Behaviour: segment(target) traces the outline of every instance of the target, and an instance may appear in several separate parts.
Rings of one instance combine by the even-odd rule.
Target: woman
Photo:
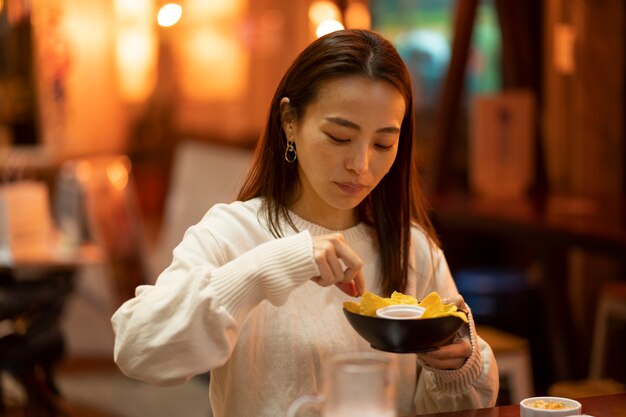
[[[462,303],[425,211],[413,161],[413,98],[408,71],[391,43],[369,31],[348,30],[331,33],[315,41],[298,56],[281,81],[271,103],[268,121],[255,155],[254,163],[236,203],[213,206],[199,223],[189,229],[174,253],[173,263],[160,275],[155,285],[138,287],[135,297],[121,306],[112,319],[116,335],[115,361],[127,376],[157,384],[181,383],[196,375],[211,370],[210,397],[215,416],[281,416],[297,396],[317,389],[321,362],[331,354],[372,349],[349,325],[342,313],[342,302],[362,294],[365,289],[386,296],[395,290],[421,298],[431,291]],[[393,355],[399,372],[398,415],[492,406],[498,391],[496,364],[489,346],[477,336],[471,320],[462,337],[432,353],[416,355]]]

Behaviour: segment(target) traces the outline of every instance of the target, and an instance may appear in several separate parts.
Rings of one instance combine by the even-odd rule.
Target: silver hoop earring
[[[297,157],[297,153],[293,141],[288,140],[284,156],[286,161],[290,163],[292,163],[296,161]]]

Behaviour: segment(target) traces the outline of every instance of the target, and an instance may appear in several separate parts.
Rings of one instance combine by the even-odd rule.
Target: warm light
[[[176,24],[180,19],[182,15],[182,8],[179,4],[173,3],[168,3],[161,7],[158,13],[157,20],[159,26],[166,27],[170,27]]]
[[[344,27],[339,21],[335,20],[325,20],[318,25],[316,32],[317,38],[327,34],[335,31],[344,29]]]
[[[368,7],[364,3],[358,2],[351,2],[348,6],[346,10],[345,17],[346,27],[353,29],[369,29],[371,26],[371,16]]]
[[[245,2],[242,0],[230,0],[226,1],[222,0],[187,0],[185,4],[186,16],[194,20],[194,21],[203,22],[207,20],[220,21],[225,19],[236,18],[244,13]]]
[[[154,66],[156,61],[157,50],[156,39],[149,33],[138,28],[119,30],[116,50],[118,69],[120,76],[120,89],[124,98],[130,102],[140,102],[147,98],[152,91],[156,83],[156,74]]]
[[[116,63],[119,79],[120,93],[124,100],[133,103],[139,103],[145,100],[152,92],[156,84],[156,66],[158,51],[156,28],[154,24],[154,9],[152,0],[115,0],[115,7],[117,26],[116,53]]]
[[[76,164],[75,171],[75,175],[79,182],[84,184],[88,182],[91,178],[93,170],[90,162],[83,160]]]
[[[248,66],[248,59],[247,52],[236,36],[208,28],[203,28],[189,35],[181,50],[183,62],[180,81],[182,89],[186,96],[194,100],[237,99],[244,93],[246,87],[245,83]]]
[[[145,16],[151,11],[151,2],[148,0],[115,0],[114,4],[114,8],[116,15],[120,20],[125,21],[135,21]]]
[[[331,20],[340,21],[340,13],[339,9],[336,4],[331,1],[316,1],[310,6],[308,14],[309,20],[315,28],[325,21]]]
[[[116,159],[108,164],[106,168],[106,174],[108,179],[115,189],[119,190],[123,190],[126,186],[128,182],[129,172],[128,165],[125,160]]]

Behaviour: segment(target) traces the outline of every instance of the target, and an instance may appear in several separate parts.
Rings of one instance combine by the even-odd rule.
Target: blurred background
[[[61,401],[48,391],[32,393],[21,370],[40,366],[41,353],[57,342],[62,346],[49,362],[62,370],[53,374],[63,385],[62,396],[101,409],[102,397],[117,415],[147,415],[146,409],[127,410],[125,395],[153,404],[160,399],[176,405],[176,397],[208,416],[207,376],[199,377],[190,391],[166,395],[122,378],[111,364],[113,338],[109,322],[111,314],[142,283],[152,283],[171,259],[171,251],[187,227],[198,221],[212,203],[232,200],[248,165],[279,79],[298,53],[319,35],[345,27],[374,29],[393,42],[410,69],[415,89],[419,165],[441,242],[458,285],[502,363],[500,404],[514,402],[520,395],[551,392],[571,395],[623,390],[626,379],[625,347],[626,171],[626,4],[620,1],[566,0],[528,0],[520,3],[501,0],[177,0],[0,0],[0,241],[2,277],[0,281],[0,388],[9,409]],[[32,344],[32,356],[15,354],[37,330],[22,318],[43,312],[50,321],[41,326],[58,330],[47,342]],[[111,389],[110,398],[78,393],[87,386],[84,369],[101,392]]]

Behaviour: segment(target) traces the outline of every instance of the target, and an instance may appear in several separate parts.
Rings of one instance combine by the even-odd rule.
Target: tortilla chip
[[[448,316],[455,316],[460,318],[466,323],[468,323],[467,315],[463,312],[458,310],[457,306],[453,304],[444,304],[441,298],[437,292],[431,292],[418,303],[417,298],[394,291],[390,298],[384,298],[365,290],[360,303],[349,301],[343,304],[345,309],[353,313],[375,317],[378,309],[386,306],[399,304],[418,305],[426,309],[421,318],[432,318]]]
[[[349,311],[356,314],[359,314],[360,307],[360,303],[355,302],[351,301],[348,301],[343,303],[344,308]]]
[[[359,314],[369,316],[375,317],[377,309],[391,305],[400,304],[400,303],[396,301],[389,298],[384,298],[372,293],[368,291],[365,291],[361,298],[361,301],[359,310]]]
[[[412,296],[403,294],[399,292],[396,291],[395,290],[391,296],[391,299],[398,302],[400,304],[414,305],[418,305],[418,302],[416,298]]]

